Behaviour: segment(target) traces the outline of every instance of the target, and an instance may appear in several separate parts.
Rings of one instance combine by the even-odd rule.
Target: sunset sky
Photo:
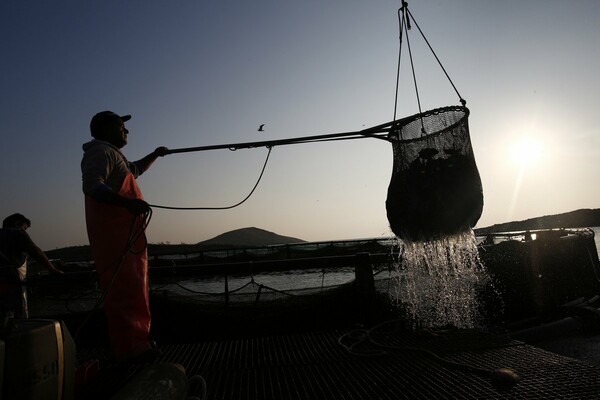
[[[397,12],[402,2],[386,0],[224,1],[41,1],[3,0],[0,4],[0,110],[2,137],[0,217],[19,211],[33,220],[29,234],[43,250],[87,244],[80,166],[83,143],[90,140],[89,121],[97,111],[107,110],[134,115],[127,125],[131,135],[123,153],[133,162],[160,146],[176,148],[269,140],[358,130],[393,120],[399,42]],[[600,0],[518,0],[496,1],[458,0],[414,0],[408,6],[470,109],[470,134],[484,189],[484,211],[477,227],[586,208],[600,208],[600,130],[597,116],[600,109]],[[311,241],[391,236],[384,205],[393,162],[391,145],[383,140],[360,140],[274,147],[261,182],[253,196],[240,207],[223,211],[175,211],[155,209],[147,234],[150,242],[195,243],[234,229],[251,226]],[[267,154],[266,148],[233,151],[222,150],[170,155],[159,160],[137,181],[150,204],[189,207],[219,207],[237,203],[252,190]],[[423,110],[459,104],[458,98],[414,25],[410,37]],[[397,119],[418,113],[406,46],[403,50]]]

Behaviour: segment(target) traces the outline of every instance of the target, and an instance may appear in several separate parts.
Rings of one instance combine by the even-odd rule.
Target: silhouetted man
[[[32,223],[24,215],[16,213],[9,216],[4,219],[0,233],[0,312],[9,317],[20,318],[28,318],[27,291],[25,286],[27,273],[27,259],[29,255],[53,273],[62,274],[62,271],[56,268],[42,251],[32,240],[26,232]]]
[[[166,155],[169,150],[165,147],[159,147],[139,161],[129,162],[120,150],[127,144],[127,130],[124,123],[130,119],[130,115],[120,116],[109,110],[97,114],[91,119],[90,128],[93,140],[83,145],[84,155],[81,163],[87,230],[92,254],[99,277],[101,290],[106,294],[104,305],[112,350],[119,361],[151,358],[158,354],[154,343],[149,341],[149,335],[151,319],[148,300],[148,281],[146,240],[144,232],[145,224],[145,214],[150,211],[149,205],[144,201],[136,180],[158,157]]]

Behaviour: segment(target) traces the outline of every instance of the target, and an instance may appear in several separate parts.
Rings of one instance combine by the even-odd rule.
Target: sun
[[[534,138],[530,137],[524,137],[515,143],[512,153],[512,157],[515,162],[519,164],[521,168],[529,167],[535,165],[539,161],[543,151],[543,147],[542,143],[538,140]]]
[[[543,152],[543,147],[542,142],[535,138],[530,136],[522,136],[513,144],[511,154],[512,161],[518,166],[517,177],[516,175],[515,185],[510,205],[510,210],[511,216],[514,211],[519,197],[519,193],[526,175],[534,170],[535,165],[540,163],[540,159]]]

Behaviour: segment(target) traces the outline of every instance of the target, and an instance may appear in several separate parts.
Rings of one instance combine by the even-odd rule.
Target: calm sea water
[[[235,292],[246,287],[253,282],[254,291],[259,285],[279,291],[285,291],[309,288],[336,286],[354,280],[354,267],[344,267],[331,271],[325,271],[318,269],[288,270],[290,271],[260,273],[251,276],[245,275],[227,276],[228,291]],[[225,292],[225,276],[219,276],[196,278],[174,282],[160,281],[152,284],[152,290],[168,290],[174,293],[191,295],[195,293],[202,294],[219,294]]]

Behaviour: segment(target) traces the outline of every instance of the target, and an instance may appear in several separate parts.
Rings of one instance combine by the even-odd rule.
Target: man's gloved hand
[[[156,148],[153,153],[158,157],[162,157],[169,154],[169,149],[166,147],[162,146]]]
[[[150,211],[150,207],[148,203],[145,201],[141,199],[130,199],[126,205],[126,207],[132,214],[137,215],[146,213]]]

